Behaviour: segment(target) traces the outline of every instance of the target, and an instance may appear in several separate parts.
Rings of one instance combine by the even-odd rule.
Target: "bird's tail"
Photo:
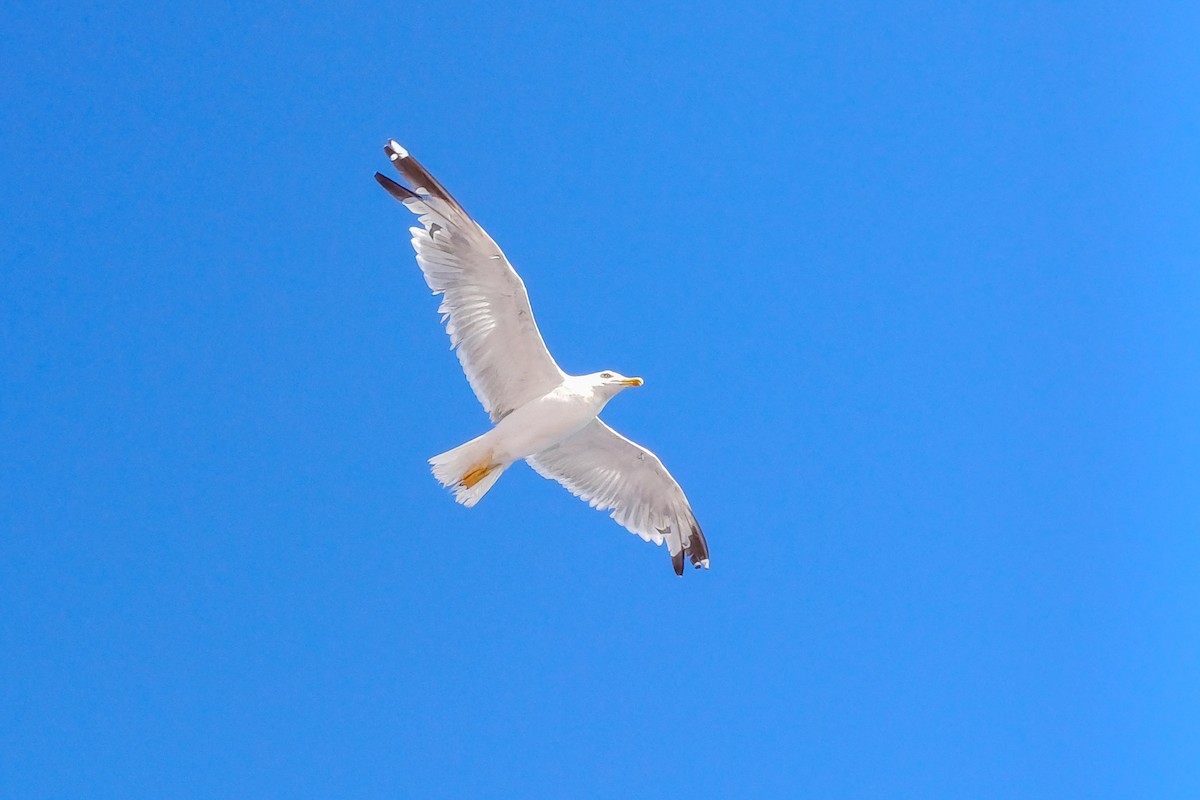
[[[493,447],[485,434],[462,445],[429,459],[435,478],[444,486],[450,488],[454,493],[456,501],[471,508],[492,487],[509,464],[497,461]]]

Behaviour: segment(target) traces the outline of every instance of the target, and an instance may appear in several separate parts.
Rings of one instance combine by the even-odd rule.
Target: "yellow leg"
[[[485,461],[468,471],[461,480],[459,484],[469,489],[472,488],[491,473],[495,469],[497,465]]]

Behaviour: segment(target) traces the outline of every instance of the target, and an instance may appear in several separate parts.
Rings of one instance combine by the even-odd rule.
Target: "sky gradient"
[[[759,4],[449,4],[63,5],[19,2],[1,22],[0,369],[0,796],[18,798],[740,797],[1125,798],[1200,796],[1200,224],[1200,13],[1193,4]],[[483,432],[488,424],[452,355],[407,240],[411,217],[371,180],[389,136],[401,141],[465,204],[521,271],[549,349],[570,373],[612,368],[648,381],[613,401],[603,418],[658,453],[686,490],[711,544],[712,570],[674,577],[667,556],[518,464],[475,509],[458,508],[429,475],[425,459]]]

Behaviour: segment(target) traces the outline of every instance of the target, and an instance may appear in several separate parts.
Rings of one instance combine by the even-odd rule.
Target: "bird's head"
[[[643,385],[644,381],[639,377],[627,377],[611,370],[595,373],[589,376],[597,391],[610,397],[627,388]]]

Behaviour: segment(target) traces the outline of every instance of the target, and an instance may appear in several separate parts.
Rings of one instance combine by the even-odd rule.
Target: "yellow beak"
[[[639,377],[633,377],[621,381],[621,385],[635,387],[642,386],[644,383],[643,379]]]

